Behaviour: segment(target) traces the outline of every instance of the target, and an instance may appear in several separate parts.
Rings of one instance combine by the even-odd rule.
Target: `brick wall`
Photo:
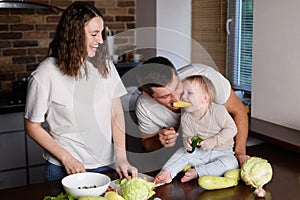
[[[12,92],[12,82],[28,76],[36,68],[40,61],[44,59],[47,53],[49,43],[53,37],[56,27],[58,21],[61,13],[49,12],[45,12],[29,9],[0,9],[0,94],[3,94]],[[88,1],[95,5],[103,14],[107,25],[112,31],[113,34],[117,34],[126,30],[135,28],[135,0],[96,0],[94,1]],[[64,9],[75,0],[26,0],[32,2],[36,2],[55,6]],[[118,38],[115,42],[117,47],[132,45],[134,42],[134,38]]]

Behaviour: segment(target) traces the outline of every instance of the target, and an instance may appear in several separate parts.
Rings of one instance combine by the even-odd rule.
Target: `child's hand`
[[[184,136],[183,141],[184,146],[187,151],[192,151],[191,143],[192,141],[193,136],[187,136],[189,137],[185,137]]]
[[[203,150],[208,151],[212,150],[217,144],[217,140],[213,137],[209,138],[200,142],[200,145]]]

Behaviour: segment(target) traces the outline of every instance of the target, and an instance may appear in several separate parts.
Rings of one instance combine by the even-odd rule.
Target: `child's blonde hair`
[[[184,80],[192,82],[197,82],[202,88],[209,96],[209,102],[214,102],[215,100],[216,93],[215,88],[212,82],[207,78],[201,75],[191,75],[193,76],[186,77]]]

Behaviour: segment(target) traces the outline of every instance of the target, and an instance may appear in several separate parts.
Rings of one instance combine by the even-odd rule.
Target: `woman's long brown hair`
[[[81,78],[83,76],[80,72],[80,68],[83,67],[86,76],[88,74],[87,69],[84,63],[88,55],[85,42],[85,30],[84,32],[85,23],[97,16],[101,17],[103,20],[103,17],[99,10],[92,5],[88,3],[84,2],[75,2],[68,7],[63,13],[60,20],[54,37],[52,41],[49,45],[49,50],[48,55],[57,58],[57,64],[59,68],[63,73],[67,75]],[[96,54],[93,58],[89,59],[99,71],[104,78],[108,75],[110,67],[109,66],[105,42],[99,46]],[[106,40],[105,28],[102,32],[103,40]]]

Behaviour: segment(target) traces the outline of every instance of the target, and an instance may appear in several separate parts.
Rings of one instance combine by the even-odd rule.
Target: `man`
[[[142,138],[142,143],[146,151],[150,152],[155,151],[164,147],[173,147],[176,143],[178,135],[177,131],[179,127],[181,113],[180,109],[173,106],[173,102],[179,101],[183,91],[181,80],[188,76],[199,74],[204,76],[211,80],[215,87],[216,91],[216,103],[225,105],[228,111],[232,116],[235,121],[238,131],[238,132],[235,138],[235,154],[241,165],[250,157],[246,155],[246,144],[248,133],[248,118],[245,107],[235,94],[230,85],[229,81],[223,77],[220,73],[208,66],[199,64],[195,65],[189,65],[178,70],[178,76],[173,64],[166,58],[161,57],[154,57],[144,62],[137,74],[137,78],[142,90],[142,95],[139,96],[136,106],[136,113]]]

